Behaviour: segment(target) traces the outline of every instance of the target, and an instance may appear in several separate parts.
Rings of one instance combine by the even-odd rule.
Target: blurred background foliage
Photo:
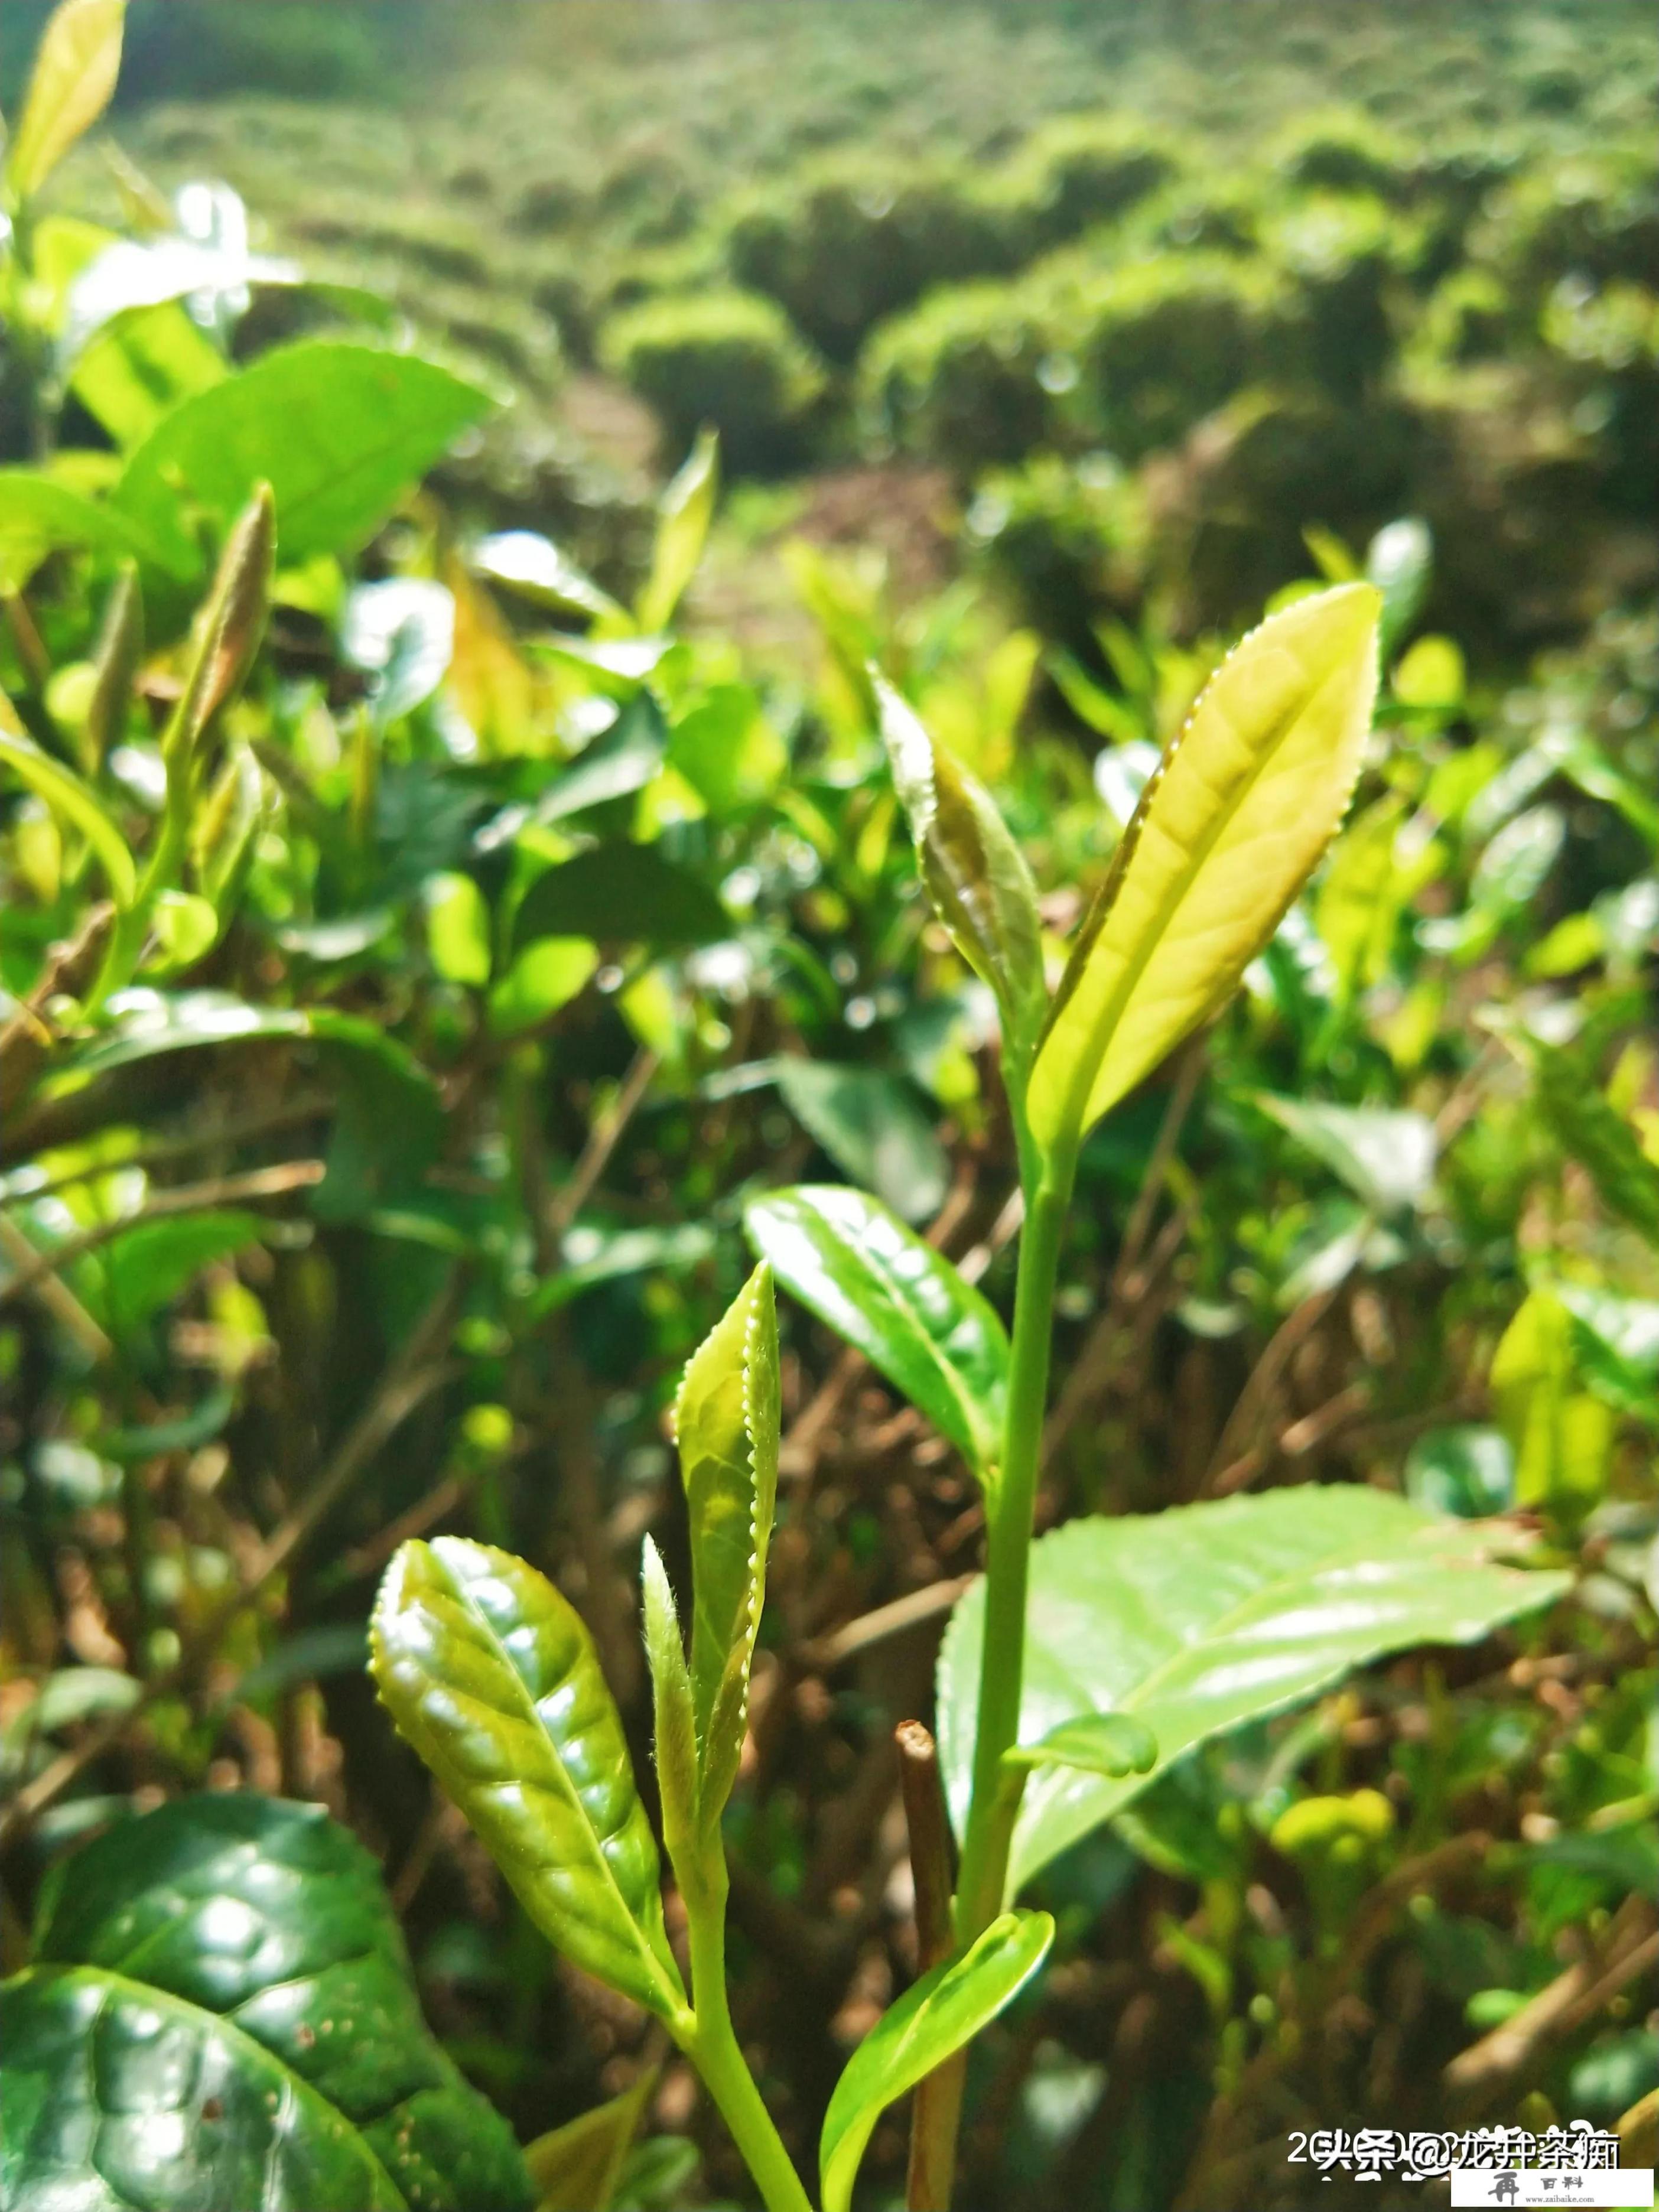
[[[1064,1278],[1042,1514],[1136,1510],[1308,1479],[1375,1482],[1458,1516],[1518,1510],[1577,1578],[1567,1601],[1477,1650],[1398,1660],[1306,1711],[1207,1749],[1043,1877],[1062,1938],[1040,1983],[976,2051],[969,2202],[1130,2212],[1345,2201],[1284,2158],[1288,2130],[1614,2120],[1656,2085],[1655,1437],[1659,1435],[1659,162],[1651,16],[1641,4],[1034,5],[134,4],[118,107],[53,180],[0,357],[0,459],[104,517],[0,486],[0,677],[23,741],[76,773],[141,870],[168,839],[167,732],[192,671],[191,618],[230,521],[262,477],[276,485],[276,580],[258,659],[198,731],[184,834],[118,977],[109,849],[42,774],[0,783],[0,1416],[7,1966],[46,1869],[124,1811],[203,1786],[323,1802],[380,1856],[447,2048],[528,2137],[658,2063],[643,2021],[551,1959],[374,1708],[361,1663],[374,1577],[402,1535],[447,1528],[507,1544],[556,1575],[586,1614],[640,1742],[647,1729],[631,1586],[647,1527],[683,1582],[684,1525],[663,1425],[681,1363],[742,1280],[744,1196],[810,1176],[873,1188],[1007,1303],[1013,1179],[982,992],[925,913],[871,720],[872,658],[998,793],[1032,860],[1057,947],[1206,671],[1273,594],[1367,571],[1390,602],[1383,709],[1351,824],[1231,1010],[1090,1140]],[[937,1634],[981,1533],[973,1486],[947,1448],[797,1312],[787,1323],[786,1483],[748,1757],[731,1814],[738,2023],[792,2142],[810,2142],[838,2063],[915,1965],[890,1729],[927,1705]],[[619,2202],[698,2204],[744,2186],[683,2068],[667,2067]],[[10,0],[0,31],[7,113],[46,9]],[[904,2147],[890,2115],[866,2169],[872,2204],[898,2201]],[[318,495],[329,475],[390,451],[356,504]],[[190,287],[144,290],[182,244]]]

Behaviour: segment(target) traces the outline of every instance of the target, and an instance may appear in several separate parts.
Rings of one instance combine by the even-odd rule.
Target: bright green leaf
[[[673,726],[668,740],[668,760],[715,814],[721,816],[763,802],[778,787],[788,768],[787,747],[763,714],[758,695],[746,684],[714,685]]]
[[[578,995],[597,968],[599,956],[594,945],[580,938],[545,937],[526,945],[489,995],[489,1019],[492,1034],[503,1037],[514,1036],[538,1026]]]
[[[1047,1001],[1035,886],[1026,861],[988,792],[939,744],[897,691],[879,677],[873,679],[895,785],[908,818],[924,887],[961,952],[996,994],[1009,1044],[1017,1054],[1027,1048],[1041,1023]]]
[[[982,1478],[988,1476],[1000,1451],[1010,1352],[1006,1334],[997,1313],[942,1255],[923,1242],[881,1202],[849,1186],[805,1186],[767,1194],[750,1204],[744,1219],[750,1243],[774,1268],[779,1280],[814,1314],[857,1348],[960,1449]]]
[[[1357,775],[1376,686],[1377,592],[1356,583],[1308,597],[1270,618],[1245,639],[1212,678],[1147,788],[1074,949],[1037,1053],[1027,1102],[1032,1131],[1042,1146],[1066,1147],[1230,996],[1249,962],[1261,951],[1338,827]]]
[[[1030,1769],[1054,1766],[1066,1767],[1118,1779],[1127,1776],[1150,1774],[1158,1760],[1156,1740],[1144,1723],[1127,1713],[1103,1712],[1060,1723],[1036,1743],[1018,1745],[1005,1754],[1005,1764]]]
[[[664,1929],[656,1844],[637,1796],[623,1727],[587,1631],[569,1603],[544,1577],[506,1552],[447,1537],[403,1545],[386,1572],[371,1623],[372,1670],[397,1723],[473,1826],[536,1924],[574,1962],[665,2019],[678,2019],[685,2000]]]
[[[167,889],[158,896],[149,918],[156,948],[145,963],[146,971],[173,973],[190,967],[210,949],[218,933],[218,918],[211,902],[196,894]]]
[[[491,965],[489,909],[482,892],[471,876],[447,872],[428,879],[425,898],[428,948],[435,971],[447,981],[480,988],[489,981]]]
[[[675,1428],[689,1514],[693,1566],[693,1618],[690,1673],[699,1760],[699,1816],[706,1830],[717,1821],[736,1778],[746,1724],[750,1665],[764,1598],[766,1563],[775,1506],[780,1432],[780,1394],[776,1320],[771,1271],[763,1260],[732,1305],[689,1363],[676,1400]]]
[[[1541,1289],[1528,1295],[1509,1325],[1493,1356],[1490,1382],[1498,1420],[1515,1451],[1516,1498],[1522,1506],[1547,1509],[1575,1519],[1597,1502],[1606,1484],[1615,1426],[1615,1414],[1602,1399],[1581,1387],[1575,1358],[1573,1318],[1561,1299]]]
[[[1054,1922],[1047,1912],[1010,1912],[992,1922],[967,1952],[925,1974],[890,2008],[854,2051],[836,2085],[825,2116],[819,2149],[823,2212],[848,2212],[860,2161],[882,2112],[972,2040],[994,2020],[1036,1973],[1053,1942]]]
[[[1364,1486],[1302,1486],[1140,1516],[1073,1521],[1033,1546],[1019,1741],[1036,1744],[1061,1723],[1094,1713],[1127,1713],[1152,1731],[1159,1757],[1151,1774],[1117,1781],[1060,1767],[1033,1773],[1024,1793],[1011,1860],[1010,1896],[1060,1851],[1110,1817],[1194,1745],[1314,1696],[1361,1664],[1420,1643],[1474,1643],[1510,1619],[1555,1600],[1570,1577],[1493,1563],[1523,1540],[1511,1524],[1449,1520]],[[938,1690],[939,1746],[953,1815],[960,1827],[970,1790],[984,1590],[976,1582],[959,1604],[941,1650]]]
[[[1404,655],[1393,672],[1390,686],[1396,699],[1407,706],[1450,712],[1461,705],[1464,696],[1467,678],[1463,655],[1454,640],[1435,635],[1418,640]]]
[[[140,558],[153,564],[170,565],[177,559],[176,550],[155,541],[148,531],[118,509],[52,476],[18,468],[0,468],[0,594],[21,591],[43,561],[54,551],[70,550]]]
[[[52,1871],[42,1896],[31,1967],[0,1988],[6,2063],[3,2163],[9,2202],[69,2204],[93,2212],[255,2206],[274,2212],[527,2212],[533,2199],[523,2160],[505,2124],[467,2084],[423,2024],[405,1948],[372,1858],[319,1809],[237,1792],[186,1797],[116,1826]]]
[[[131,907],[138,890],[135,860],[119,829],[98,797],[73,771],[46,753],[17,727],[10,727],[11,711],[8,702],[0,711],[0,766],[10,770],[63,820],[84,836],[98,860],[118,907]]]
[[[6,155],[4,178],[8,198],[15,205],[36,195],[62,158],[101,116],[115,90],[120,65],[125,0],[64,0],[47,23],[39,47],[23,109]]]
[[[124,451],[130,451],[149,435],[165,416],[189,398],[225,381],[232,373],[222,355],[179,303],[170,302],[127,312],[100,331],[76,359],[70,378],[70,391]]]
[[[272,486],[283,556],[289,562],[358,549],[403,495],[493,404],[485,393],[419,357],[342,343],[307,341],[272,351],[231,378],[183,402],[131,455],[113,496],[117,512],[150,533],[187,574],[198,559],[189,519],[194,511],[228,524],[263,479]]]
[[[642,1549],[641,1586],[644,1637],[653,1692],[653,1738],[665,1840],[672,1859],[678,1865],[696,1839],[699,1787],[698,1729],[693,1691],[675,1599],[661,1558],[653,1540],[647,1534]]]
[[[640,629],[648,635],[666,629],[700,560],[714,514],[719,485],[719,447],[716,434],[707,429],[699,434],[690,455],[666,489],[661,501],[651,571],[635,608]]]

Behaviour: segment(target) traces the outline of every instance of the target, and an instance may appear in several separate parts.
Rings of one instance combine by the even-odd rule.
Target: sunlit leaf
[[[1475,1643],[1512,1618],[1554,1601],[1570,1577],[1493,1563],[1525,1540],[1511,1524],[1449,1520],[1365,1486],[1303,1486],[1139,1516],[1073,1521],[1033,1546],[1019,1741],[1036,1744],[1062,1723],[1095,1713],[1123,1713],[1146,1724],[1156,1741],[1158,1760],[1149,1774],[1115,1780],[1059,1766],[1033,1772],[1025,1789],[1011,1859],[1010,1896],[1057,1854],[1113,1814],[1194,1745],[1312,1697],[1358,1666],[1419,1643]],[[984,1589],[977,1582],[958,1605],[941,1653],[938,1687],[939,1742],[953,1816],[961,1827],[970,1789]]]
[[[1601,1200],[1610,1211],[1659,1248],[1659,1165],[1649,1158],[1635,1130],[1602,1092],[1580,1056],[1558,1048],[1533,1043],[1525,1054],[1533,1068],[1537,1101],[1546,1124],[1564,1151],[1587,1170]]]
[[[1512,1319],[1494,1353],[1490,1379],[1496,1418],[1515,1451],[1517,1503],[1577,1517],[1598,1500],[1607,1480],[1615,1423],[1613,1412],[1602,1399],[1583,1388],[1577,1369],[1572,1316],[1559,1298],[1540,1289],[1528,1295]]]
[[[992,1923],[965,1953],[926,1974],[888,2009],[853,2053],[836,2086],[825,2116],[819,2150],[823,2212],[849,2212],[860,2161],[883,2110],[977,2037],[1036,1973],[1053,1942],[1054,1921],[1045,1912],[1008,1912]]]
[[[158,542],[143,526],[109,504],[51,476],[20,468],[0,468],[0,592],[21,592],[48,555],[66,549],[138,558],[154,564],[173,565],[178,562],[177,549]]]
[[[64,0],[49,19],[39,48],[23,108],[6,154],[4,179],[8,198],[15,204],[36,195],[62,158],[100,117],[113,94],[119,71],[126,0]]]
[[[653,1694],[653,1743],[665,1841],[672,1859],[678,1863],[697,1842],[699,1781],[698,1728],[692,1684],[675,1599],[656,1545],[647,1534],[642,1549],[641,1593],[645,1644]]]
[[[664,493],[660,505],[651,570],[635,611],[641,630],[649,634],[660,631],[669,624],[701,557],[714,509],[719,487],[719,441],[712,430],[701,432],[690,454]]]
[[[1011,1051],[1023,1053],[1035,1036],[1047,1003],[1035,887],[1025,860],[990,796],[933,738],[907,702],[884,678],[873,679],[894,781],[909,823],[924,886],[958,948],[997,995]]]
[[[1262,948],[1340,823],[1357,775],[1376,688],[1378,593],[1356,583],[1300,599],[1251,632],[1215,675],[1146,792],[1074,949],[1040,1044],[1027,1098],[1031,1128],[1041,1144],[1066,1147],[1231,995],[1249,962]]]
[[[193,511],[228,523],[262,480],[271,484],[284,560],[356,550],[386,516],[404,492],[493,404],[487,394],[421,358],[345,343],[310,341],[281,348],[173,410],[131,456],[113,496],[116,511],[147,531],[186,574],[199,557],[190,525]]]
[[[96,857],[118,905],[130,906],[137,895],[137,876],[135,860],[116,822],[93,790],[70,769],[46,753],[16,726],[8,703],[0,709],[0,764],[37,794],[66,823],[82,836]]]
[[[31,1966],[0,1988],[6,2060],[3,2172],[15,2201],[112,2212],[138,2203],[166,2212],[258,2205],[270,2212],[528,2212],[533,2199],[523,2160],[505,2124],[465,2081],[422,2020],[407,1953],[372,1858],[318,1808],[236,1792],[195,1795],[119,1824],[53,1870],[41,1900]]]
[[[780,1392],[775,1308],[770,1269],[763,1260],[736,1300],[689,1364],[675,1402],[675,1429],[690,1521],[693,1568],[693,1624],[690,1671],[698,1743],[699,1816],[706,1829],[717,1821],[736,1777],[746,1724],[750,1666],[764,1596],[767,1558],[775,1506],[780,1432]]]
[[[552,1943],[578,1965],[662,2017],[678,2017],[685,2000],[664,1930],[657,1849],[636,1791],[623,1728],[586,1627],[563,1595],[525,1563],[491,1547],[452,1537],[404,1545],[386,1571],[371,1627],[373,1673],[397,1723],[481,1837],[532,1918]]]
[[[1006,1334],[997,1313],[942,1255],[917,1237],[885,1205],[847,1186],[805,1186],[765,1194],[748,1207],[744,1223],[753,1247],[771,1263],[780,1282],[831,1328],[856,1347],[959,1449],[984,1478],[1000,1453],[1009,1354]]]

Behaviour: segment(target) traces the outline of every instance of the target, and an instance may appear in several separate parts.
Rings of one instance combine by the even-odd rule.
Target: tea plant
[[[819,2158],[824,2212],[848,2212],[860,2158],[882,2107],[920,2083],[911,2202],[927,2212],[949,2205],[959,2093],[957,2055],[1039,1967],[1054,1933],[1048,1915],[1006,1909],[1023,1880],[1202,1739],[1318,1691],[1353,1665],[1416,1640],[1468,1641],[1561,1592],[1565,1578],[1493,1563],[1514,1535],[1462,1528],[1364,1490],[1304,1491],[1119,1523],[1073,1523],[1031,1553],[1060,1236],[1084,1133],[1229,997],[1334,833],[1356,778],[1375,690],[1379,592],[1360,583],[1299,600],[1255,630],[1224,665],[1153,775],[1051,998],[1030,874],[992,801],[878,678],[883,728],[929,897],[962,952],[996,994],[1025,1210],[1012,1333],[949,1265],[876,1201],[850,1190],[801,1188],[757,1201],[747,1219],[763,1264],[688,1368],[674,1413],[693,1556],[690,1658],[661,1560],[647,1540],[642,1588],[665,1844],[688,1917],[690,1996],[665,1936],[657,1854],[593,1644],[568,1600],[520,1560],[460,1539],[410,1545],[391,1566],[374,1617],[374,1673],[397,1723],[476,1827],[537,1925],[574,1960],[656,2014],[699,2069],[773,2212],[808,2203],[732,2035],[725,1991],[723,1813],[738,1771],[777,1496],[779,1392],[773,1273],[871,1358],[964,1452],[987,1499],[987,1573],[948,1638],[939,1679],[945,1764],[962,1836],[950,1953],[890,2008],[860,2048],[828,2108]]]
[[[1651,1447],[1659,1428],[1659,1171],[1644,991],[1655,949],[1654,629],[1635,609],[1500,691],[1421,619],[1445,595],[1431,531],[1404,519],[1351,550],[1287,477],[1279,412],[1241,424],[1226,465],[1264,475],[1290,554],[1237,522],[1193,544],[1241,607],[1289,584],[1235,654],[1121,585],[1138,528],[1133,483],[1050,453],[988,485],[973,527],[1028,586],[1025,627],[963,585],[907,604],[864,561],[799,539],[776,562],[808,616],[769,656],[713,622],[733,550],[713,441],[700,438],[629,551],[586,574],[547,485],[480,507],[483,386],[409,351],[374,299],[253,252],[236,196],[197,179],[171,204],[127,166],[119,228],[62,213],[70,147],[113,83],[120,7],[71,0],[49,34],[8,156],[0,521],[0,2197],[84,2203],[640,2211],[742,2182],[692,2069],[769,2202],[799,2205],[811,2131],[826,2208],[902,2172],[894,2101],[911,2094],[911,2203],[945,2204],[963,2104],[974,2135],[955,2192],[1200,2208],[1283,2197],[1285,2124],[1416,2125],[1636,2106],[1652,2030],[1626,2009],[1652,1936]],[[1042,135],[1027,167],[1056,225],[1133,184],[1137,239],[1254,237],[1261,215],[1093,125]],[[1418,173],[1390,138],[1322,121],[1283,157],[1297,191],[1408,194]],[[381,1693],[435,1778],[397,1748],[363,1682],[364,1613],[390,1559],[374,1632]],[[467,240],[405,212],[398,237],[455,281]],[[1352,221],[1329,282],[1395,285]],[[1026,235],[996,173],[930,172]],[[1151,2027],[1096,2081],[1120,1984]],[[656,1784],[629,1764],[655,1710]],[[813,200],[830,252],[848,203]],[[1592,1965],[1599,2008],[1560,2008]]]

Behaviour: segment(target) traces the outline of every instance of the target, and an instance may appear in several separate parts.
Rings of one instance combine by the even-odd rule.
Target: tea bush
[[[608,366],[659,411],[670,449],[684,450],[702,424],[712,423],[721,432],[738,468],[763,471],[780,470],[799,459],[805,449],[805,419],[823,389],[822,374],[781,310],[761,295],[732,290],[659,297],[611,318],[602,333],[602,356]]]

